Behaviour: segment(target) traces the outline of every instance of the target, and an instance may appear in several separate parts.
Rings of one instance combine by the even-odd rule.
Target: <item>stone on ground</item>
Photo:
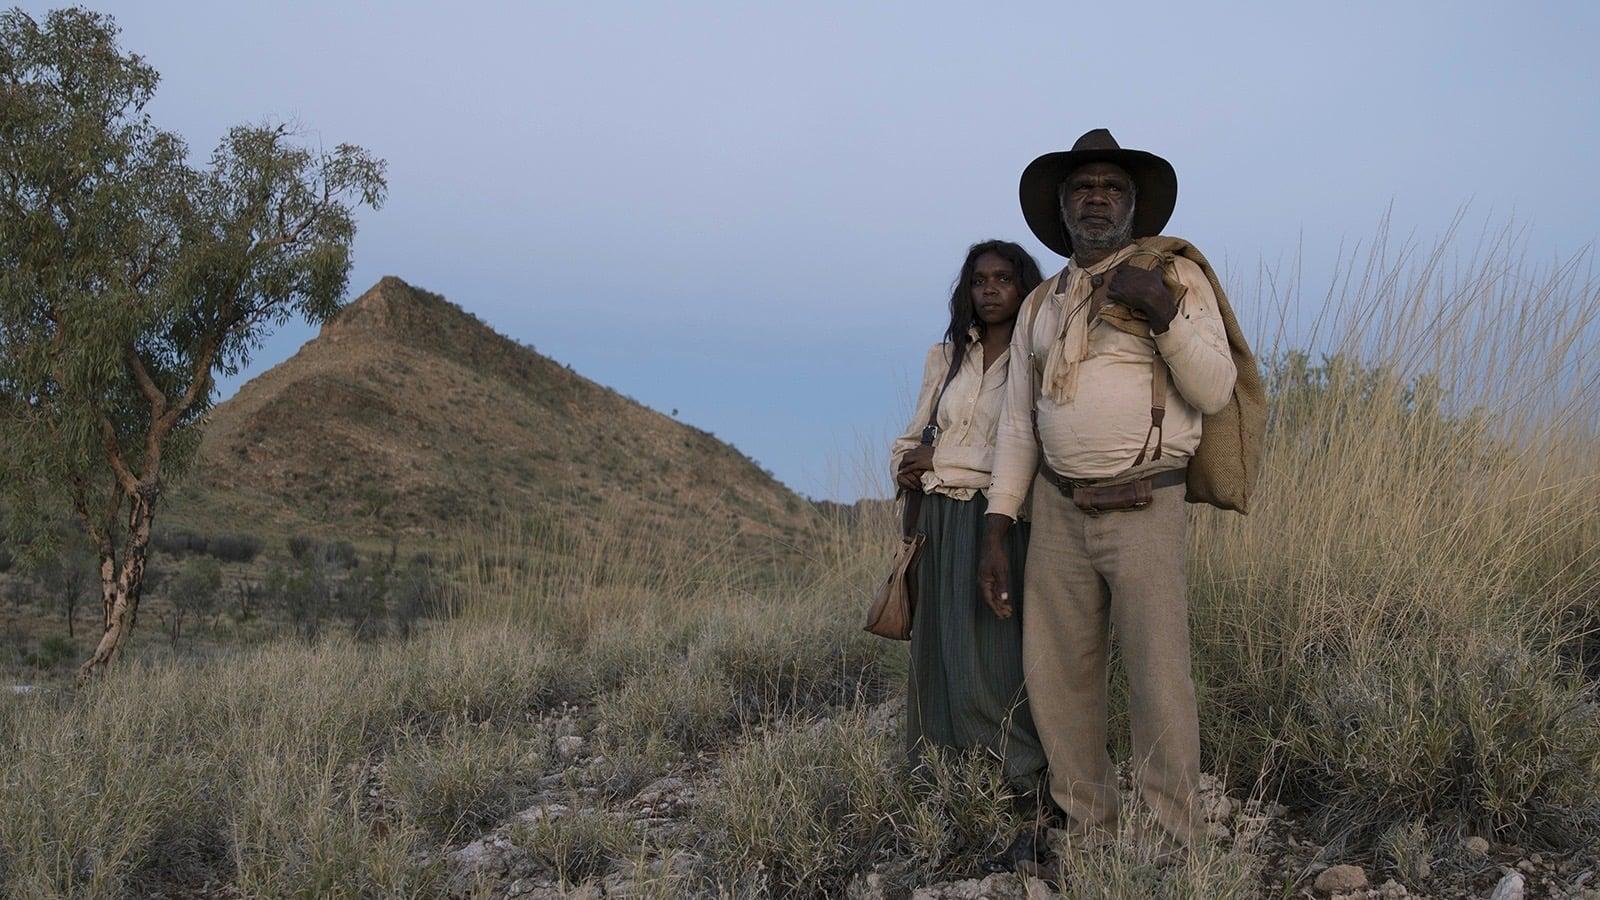
[[[970,879],[936,884],[919,888],[912,895],[912,900],[1029,900],[1028,888],[1015,875],[1003,873],[991,875],[983,879]]]
[[[1523,875],[1519,872],[1513,871],[1507,873],[1499,882],[1490,895],[1489,900],[1523,900],[1525,893],[1525,883]]]
[[[1364,889],[1368,886],[1367,876],[1363,869],[1357,866],[1345,864],[1328,867],[1316,877],[1314,886],[1317,891],[1324,894],[1344,893]]]

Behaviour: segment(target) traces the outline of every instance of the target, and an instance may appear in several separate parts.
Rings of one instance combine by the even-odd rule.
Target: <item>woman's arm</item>
[[[890,472],[891,480],[899,485],[902,466],[908,455],[919,448],[922,432],[932,414],[936,395],[948,366],[947,345],[942,343],[933,346],[927,354],[916,406],[905,430],[891,443]],[[931,468],[931,458],[926,461]]]

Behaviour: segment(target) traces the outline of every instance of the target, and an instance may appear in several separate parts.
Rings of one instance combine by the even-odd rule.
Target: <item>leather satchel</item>
[[[887,575],[881,584],[869,609],[864,630],[885,638],[904,641],[910,639],[916,605],[920,555],[927,537],[916,529],[923,495],[920,490],[904,491],[900,540]],[[961,360],[953,356],[950,368],[921,437],[921,446],[932,446],[938,435],[937,418],[943,395],[960,369]]]
[[[912,621],[916,603],[916,589],[920,557],[926,536],[918,532],[902,538],[889,572],[869,609],[865,630],[876,635],[894,640],[910,640]]]

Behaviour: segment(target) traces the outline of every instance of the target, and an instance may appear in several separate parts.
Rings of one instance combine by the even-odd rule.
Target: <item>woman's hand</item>
[[[908,490],[920,490],[922,473],[933,469],[933,446],[924,444],[907,451],[902,458],[896,478],[897,485]]]

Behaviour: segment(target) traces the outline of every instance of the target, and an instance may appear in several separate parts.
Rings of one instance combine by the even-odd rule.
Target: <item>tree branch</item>
[[[109,417],[102,413],[100,417],[102,441],[108,460],[117,481],[126,493],[136,497],[139,492],[139,479],[129,470],[124,461],[118,445],[114,426]]]
[[[164,235],[152,245],[150,252],[142,265],[132,273],[129,283],[130,288],[136,291],[141,287],[145,279],[153,273],[160,252],[168,241],[168,236]]]
[[[152,419],[159,418],[166,410],[168,402],[164,394],[155,383],[133,345],[129,344],[124,348],[125,359],[142,394],[150,404]]]
[[[220,346],[226,325],[221,325],[218,330],[205,335],[193,365],[191,380],[183,395],[153,422],[147,442],[147,454],[151,460],[159,462],[160,444],[176,425],[178,421],[210,386],[210,369]],[[219,315],[219,322],[226,322],[232,305],[231,301],[223,315]]]
[[[114,547],[110,534],[103,526],[103,522],[113,521],[117,510],[121,502],[121,496],[114,488],[108,495],[109,502],[105,520],[96,520],[89,510],[89,499],[90,487],[81,476],[74,478],[74,488],[72,494],[73,506],[81,521],[87,534],[101,557],[114,559]]]

